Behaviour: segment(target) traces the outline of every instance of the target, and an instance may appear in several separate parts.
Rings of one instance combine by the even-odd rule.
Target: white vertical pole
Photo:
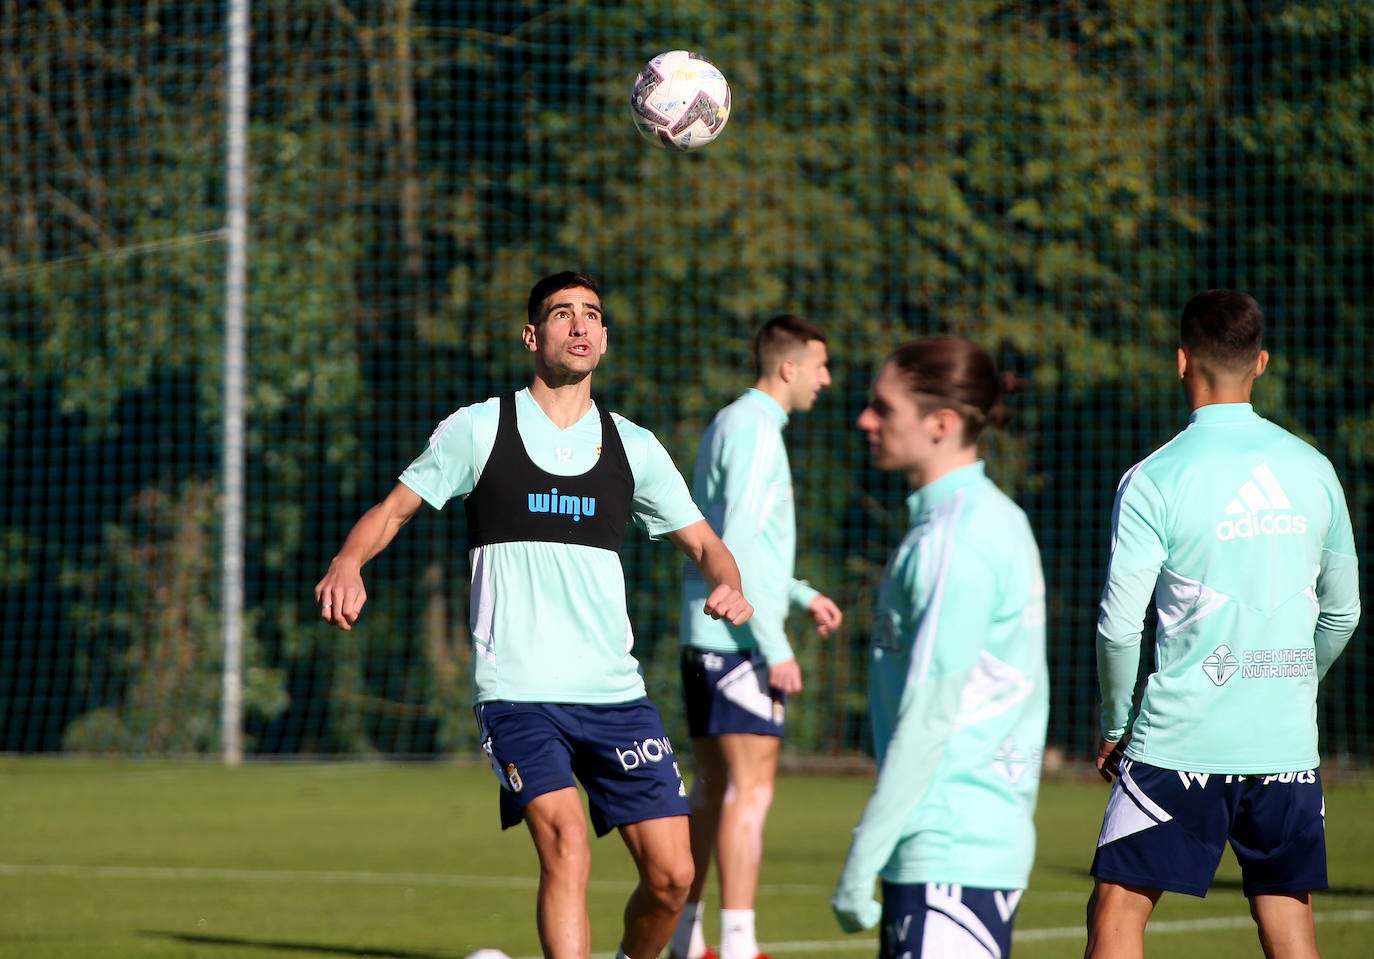
[[[225,765],[236,766],[242,763],[242,674],[243,652],[245,472],[246,304],[247,253],[247,133],[249,69],[249,0],[229,0],[226,96],[226,190],[223,371],[222,538],[221,622],[223,647],[223,679],[220,723],[222,755]]]

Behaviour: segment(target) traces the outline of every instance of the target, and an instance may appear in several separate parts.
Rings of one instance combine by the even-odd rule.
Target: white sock
[[[732,910],[722,909],[720,913],[721,927],[721,940],[720,959],[755,959],[759,951],[755,933],[755,910]]]
[[[706,947],[701,920],[702,903],[698,901],[685,903],[681,916],[670,943],[670,956],[679,959],[700,959],[705,953]]]

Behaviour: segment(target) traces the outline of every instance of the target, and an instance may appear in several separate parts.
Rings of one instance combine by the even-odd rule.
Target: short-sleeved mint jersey
[[[1329,460],[1305,442],[1255,414],[1250,404],[1215,404],[1195,410],[1185,431],[1123,475],[1114,506],[1110,562],[1099,615],[1097,647],[1104,738],[1118,742],[1129,730],[1128,757],[1162,768],[1207,773],[1274,773],[1312,769],[1319,763],[1315,700],[1319,680],[1344,647],[1359,618],[1358,570],[1346,498]],[[1132,716],[1145,614],[1152,599],[1158,616],[1153,669],[1147,673],[1138,715]]]
[[[789,418],[781,406],[764,392],[752,388],[718,413],[703,435],[694,468],[693,496],[700,509],[735,557],[741,573],[744,594],[754,606],[754,616],[739,627],[710,617],[701,612],[709,590],[694,565],[686,564],[680,634],[683,644],[719,651],[759,650],[770,664],[795,658],[783,627],[791,604],[804,609],[819,592],[807,583],[793,578],[796,538],[792,478],[782,432]]]
[[[470,625],[474,646],[474,702],[505,701],[604,704],[627,702],[646,694],[639,664],[632,653],[633,634],[626,606],[624,578],[619,554],[608,549],[543,542],[498,543],[469,550],[472,577]],[[464,496],[474,489],[494,445],[499,417],[498,397],[455,411],[434,430],[425,449],[402,474],[399,480],[437,510],[455,496]],[[652,433],[612,413],[634,477],[633,517],[654,539],[703,519],[673,461]],[[519,434],[534,464],[556,475],[578,475],[592,468],[601,452],[601,421],[595,405],[581,420],[564,430],[554,424],[525,389],[515,395]]]
[[[1035,852],[1034,811],[1041,771],[1048,716],[1044,583],[1037,544],[1023,512],[985,476],[982,461],[952,472],[912,494],[908,501],[911,527],[889,561],[881,582],[870,665],[870,706],[878,765],[877,784],[857,827],[840,885],[846,889],[871,889],[875,877],[902,884],[937,882],[998,889],[1025,888]]]

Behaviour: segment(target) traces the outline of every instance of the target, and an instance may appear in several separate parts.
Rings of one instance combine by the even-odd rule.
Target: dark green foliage
[[[755,325],[784,309],[820,320],[830,334],[835,387],[788,429],[798,486],[800,571],[846,606],[847,627],[827,642],[797,625],[808,685],[788,748],[814,754],[864,749],[863,680],[871,590],[903,520],[901,484],[872,472],[853,424],[882,355],[911,334],[957,330],[987,344],[1015,383],[1013,429],[987,443],[991,472],[1032,514],[1049,577],[1055,743],[1077,753],[1094,742],[1092,636],[1113,489],[1120,473],[1184,422],[1171,371],[1175,318],[1186,297],[1203,286],[1245,287],[1266,307],[1275,362],[1256,393],[1261,411],[1315,439],[1346,476],[1362,547],[1374,437],[1369,327],[1374,128],[1374,12],[1361,0],[1225,3],[1210,0],[917,4],[897,0],[601,3],[256,0],[252,22],[248,581],[251,744],[261,752],[428,754],[468,749],[465,529],[457,508],[422,515],[367,572],[371,604],[354,634],[333,633],[316,621],[310,591],[353,520],[382,495],[451,409],[526,383],[529,365],[517,341],[528,286],[546,271],[585,266],[603,279],[612,342],[597,388],[608,405],[656,431],[686,471],[707,418],[749,382]],[[0,749],[212,750],[218,658],[215,502],[220,440],[224,3],[0,3],[0,644]],[[644,60],[674,46],[706,53],[731,79],[735,113],[719,141],[685,156],[652,149],[631,127],[627,91]],[[627,543],[631,608],[652,692],[676,724],[676,554],[668,545]],[[1342,753],[1370,750],[1366,659],[1352,657],[1334,671],[1325,744]],[[151,550],[183,545],[192,528],[166,522],[151,540],[140,526],[151,508],[201,516],[202,564],[171,582]],[[175,677],[196,681],[171,704],[185,713],[177,737],[153,734]],[[160,642],[194,661],[180,674],[156,666]]]

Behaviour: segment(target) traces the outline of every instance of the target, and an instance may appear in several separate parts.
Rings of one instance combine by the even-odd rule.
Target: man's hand
[[[367,599],[366,591],[359,568],[341,563],[336,559],[325,576],[315,587],[315,599],[320,608],[320,618],[342,630],[349,631],[358,618]]]
[[[776,664],[769,664],[769,687],[785,694],[794,694],[800,692],[803,687],[801,669],[795,657]]]
[[[848,933],[854,933],[872,928],[878,924],[881,918],[882,910],[881,904],[873,899],[871,888],[866,891],[848,888],[842,880],[832,897],[831,903],[833,911],[841,928]]]
[[[840,626],[843,620],[843,613],[836,603],[828,597],[823,595],[816,595],[806,607],[808,613],[815,623],[819,634],[824,637]]]
[[[704,605],[703,612],[714,619],[723,619],[733,625],[739,625],[747,621],[752,615],[754,610],[752,605],[744,596],[740,590],[722,582],[712,590]]]
[[[1124,739],[1120,741],[1103,740],[1096,761],[1096,767],[1100,775],[1106,782],[1111,783],[1119,773],[1119,763],[1124,752],[1126,743]]]
[[[401,483],[397,483],[386,498],[369,509],[354,525],[338,554],[333,559],[325,576],[315,587],[314,594],[322,619],[342,630],[349,631],[359,617],[368,598],[361,574],[362,567],[385,548],[400,530],[416,513],[423,501],[420,496]]]

